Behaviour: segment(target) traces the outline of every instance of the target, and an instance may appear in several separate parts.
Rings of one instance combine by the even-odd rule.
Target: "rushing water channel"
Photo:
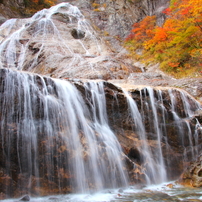
[[[168,182],[170,183],[165,183],[157,185],[150,186],[142,188],[134,187],[133,186],[126,188],[122,188],[114,190],[110,190],[110,189],[99,192],[88,194],[75,194],[51,196],[34,198],[35,197],[30,197],[30,202],[161,202],[165,201],[174,202],[186,201],[187,202],[191,201],[198,202],[202,200],[202,188],[187,188],[178,185],[173,182]],[[12,199],[4,200],[4,202],[17,202],[20,198],[18,199]]]

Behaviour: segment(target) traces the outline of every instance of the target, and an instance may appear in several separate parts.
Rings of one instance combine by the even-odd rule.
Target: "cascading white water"
[[[97,157],[102,155],[103,151],[97,148],[93,143],[88,145],[91,145],[90,153],[94,153],[92,160],[92,164],[95,168],[93,172],[95,172],[95,180],[98,182],[104,182],[101,184],[111,184],[112,187],[116,187],[117,181],[117,177],[118,175],[123,182],[123,186],[128,184],[127,180],[128,180],[126,175],[123,170],[123,166],[120,158],[116,158],[116,156],[120,156],[122,150],[114,133],[110,128],[108,123],[108,119],[106,109],[105,93],[104,91],[103,82],[88,82],[85,86],[87,93],[86,97],[90,105],[90,110],[93,116],[92,117],[93,127],[97,135],[98,133],[98,141],[102,141],[101,146],[103,143],[106,153],[106,159],[110,165],[110,169],[108,172],[105,167],[105,162],[101,161]],[[103,170],[101,175],[99,175],[100,169]]]
[[[166,171],[165,166],[163,161],[163,157],[161,149],[161,136],[158,121],[155,105],[154,107],[154,100],[153,93],[149,87],[150,93],[150,98],[152,109],[152,113],[151,117],[155,117],[154,120],[153,125],[155,128],[157,143],[158,144],[155,151],[152,151],[152,149],[148,142],[145,126],[143,122],[144,117],[141,114],[136,104],[135,100],[133,100],[131,96],[126,92],[125,93],[125,94],[127,98],[128,104],[130,108],[130,112],[135,124],[135,130],[138,135],[140,140],[141,140],[141,144],[138,149],[142,152],[142,156],[144,160],[146,170],[142,172],[144,172],[146,176],[147,184],[156,183],[161,183],[167,180],[166,175]]]
[[[196,110],[201,108],[201,105],[184,92],[182,91],[179,92],[178,103],[175,98],[177,98],[175,91],[177,90],[169,90],[170,100],[170,104],[166,107],[164,103],[164,99],[161,90],[155,90],[150,87],[144,87],[140,92],[140,103],[139,110],[135,100],[125,91],[129,107],[129,113],[130,113],[135,125],[134,130],[137,134],[140,141],[140,145],[136,145],[141,154],[143,161],[142,165],[144,166],[143,172],[145,173],[147,182],[148,184],[153,183],[159,183],[163,182],[167,180],[167,173],[170,168],[169,159],[173,159],[170,155],[168,156],[170,149],[171,149],[168,142],[169,137],[167,137],[167,126],[169,118],[169,113],[173,114],[173,120],[170,124],[178,133],[179,142],[182,146],[184,155],[183,162],[187,162],[196,158],[198,151],[198,141],[197,128],[200,127],[200,124],[195,126],[195,133],[193,136],[190,123],[186,120],[192,117]],[[177,112],[177,104],[182,104],[182,111]],[[154,146],[152,142],[155,142],[155,148]],[[164,148],[164,155],[163,152],[163,146]],[[197,120],[196,118],[196,122],[199,123]],[[167,157],[165,160],[165,155]],[[190,104],[191,101],[192,107]]]
[[[76,6],[73,6],[68,3],[62,3],[48,9],[44,9],[36,13],[32,18],[24,19],[11,19],[2,24],[0,28],[1,37],[0,52],[0,61],[1,67],[10,68],[14,68],[20,70],[24,70],[49,75],[57,75],[57,77],[63,76],[70,77],[77,76],[77,78],[83,76],[91,71],[91,74],[99,76],[100,72],[95,62],[91,61],[96,56],[103,55],[102,45],[94,30]]]
[[[8,165],[6,165],[7,174],[10,176],[13,168],[10,162],[15,162],[20,169],[19,173],[29,181],[27,191],[39,191],[43,186],[44,180],[48,182],[48,187],[54,189],[56,186],[61,191],[87,192],[91,190],[98,190],[106,188],[113,188],[128,185],[128,177],[124,170],[124,163],[122,159],[122,151],[119,142],[108,124],[106,111],[105,96],[102,83],[89,82],[85,84],[89,107],[85,104],[83,99],[78,91],[73,85],[66,81],[47,78],[35,75],[26,74],[5,70],[4,75],[4,83],[1,87],[0,91],[4,94],[1,108],[1,142]],[[14,158],[12,149],[18,154]],[[23,186],[22,185],[19,178],[19,186]],[[32,184],[34,180],[36,184]],[[9,192],[9,186],[7,191]]]
[[[139,172],[144,173],[147,184],[160,183],[172,177],[173,156],[169,154],[175,154],[175,149],[179,149],[177,160],[183,163],[192,160],[199,152],[197,147],[200,143],[201,127],[200,123],[193,115],[195,110],[200,109],[201,105],[186,94],[174,89],[169,91],[161,89],[153,89],[149,87],[141,88],[135,94],[124,92],[110,84],[100,81],[83,82],[74,80],[74,85],[66,81],[5,69],[1,69],[0,80],[1,105],[0,112],[0,151],[2,158],[0,162],[6,179],[13,179],[14,183],[6,187],[5,193],[13,195],[13,190],[19,191],[23,190],[22,194],[27,193],[43,195],[52,190],[56,193],[81,192],[88,192],[128,185],[132,177],[137,174],[134,166],[138,166]],[[121,124],[127,116],[131,120],[122,128]],[[130,156],[130,148],[135,149],[135,154]],[[132,131],[129,137],[127,131]],[[113,109],[119,110],[114,114]],[[123,147],[125,154],[123,154],[121,147]],[[117,121],[114,126],[113,120]],[[131,140],[135,142],[126,143]]]
[[[199,103],[197,102],[193,102],[191,97],[187,95],[187,93],[183,91],[180,92],[181,103],[183,107],[184,110],[183,111],[185,117],[183,122],[182,118],[181,120],[181,116],[183,116],[180,112],[176,110],[177,102],[176,98],[171,88],[169,91],[169,92],[171,103],[171,109],[173,116],[174,121],[177,122],[178,128],[178,132],[180,140],[181,139],[184,149],[184,158],[185,162],[191,160],[187,156],[188,152],[191,157],[191,159],[194,159],[196,158],[198,151],[197,147],[194,147],[194,142],[193,142],[194,140],[196,144],[195,144],[196,146],[198,141],[197,138],[197,130],[195,130],[195,138],[193,138],[193,134],[192,134],[189,122],[185,119],[193,116],[195,111],[193,110],[192,109],[189,100],[190,100],[194,103],[192,104],[195,109],[200,109],[201,107]],[[184,134],[188,134],[187,135],[185,138]],[[187,145],[186,144],[190,145],[188,146],[190,147],[186,147]],[[198,120],[195,121],[198,122]],[[186,142],[187,142],[189,143],[185,143]]]

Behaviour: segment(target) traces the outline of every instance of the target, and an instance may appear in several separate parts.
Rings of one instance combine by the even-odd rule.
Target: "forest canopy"
[[[147,16],[141,21],[134,24],[130,34],[126,39],[125,43],[126,47],[129,51],[131,56],[138,60],[142,61],[148,64],[151,63],[159,63],[162,70],[173,75],[177,77],[196,76],[201,76],[202,74],[202,4],[202,0],[171,0],[170,7],[166,9],[162,12],[166,15],[166,20],[162,26],[158,26],[156,23],[156,16]]]

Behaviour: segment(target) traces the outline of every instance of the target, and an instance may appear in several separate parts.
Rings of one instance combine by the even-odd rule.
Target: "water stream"
[[[185,92],[175,89],[161,89],[149,87],[142,87],[137,91],[133,90],[127,91],[100,80],[94,81],[85,81],[69,79],[69,77],[82,77],[90,72],[99,75],[99,69],[98,60],[92,59],[103,54],[102,45],[93,29],[78,8],[67,3],[61,3],[51,8],[40,11],[31,18],[27,19],[12,19],[5,22],[0,28],[1,35],[0,52],[0,154],[0,182],[1,186],[0,197],[3,192],[3,198],[8,198],[26,194],[31,195],[31,201],[62,201],[107,201],[111,202],[126,201],[178,201],[192,199],[201,199],[201,191],[197,189],[186,189],[173,183],[172,187],[162,183],[172,179],[181,173],[175,175],[173,165],[176,159],[186,166],[188,162],[195,160],[200,151],[200,136],[202,128],[200,121],[194,117],[197,110],[201,110],[201,105]],[[136,167],[144,175],[145,185],[137,185],[129,178],[135,174]],[[47,76],[63,76],[66,80],[52,78]],[[112,104],[118,111],[109,112]],[[127,149],[135,151],[131,158]],[[18,198],[5,200],[9,202],[18,201]],[[175,160],[175,148],[179,155]],[[49,75],[44,77],[35,73]],[[124,143],[126,136],[128,142]],[[90,47],[88,41],[92,41]],[[24,70],[31,72],[27,74]],[[160,184],[158,187],[153,184]],[[184,194],[188,191],[189,195]]]
[[[67,77],[83,77],[85,74],[90,73],[95,75],[99,75],[99,68],[97,67],[95,62],[89,62],[95,57],[103,54],[102,44],[95,31],[78,8],[68,3],[62,3],[48,9],[44,9],[38,12],[30,18],[24,19],[10,19],[0,26],[0,31],[1,35],[0,42],[0,63],[1,67],[10,68],[14,68],[18,70],[22,70],[60,77],[60,76]]]
[[[80,85],[79,83],[72,84],[66,81],[15,71],[8,69],[1,69],[1,108],[0,112],[1,116],[0,127],[1,137],[0,141],[3,158],[1,163],[5,162],[4,176],[17,175],[17,189],[23,193],[34,193],[37,195],[51,195],[50,191],[46,192],[46,190],[55,190],[59,193],[69,192],[78,193],[89,194],[107,189],[114,189],[120,187],[124,189],[129,186],[129,178],[125,163],[125,155],[115,133],[112,129],[108,120],[109,115],[107,111],[105,84],[103,81],[87,81],[83,83],[83,94],[80,93],[75,86]],[[169,163],[174,159],[168,155],[171,150],[167,130],[168,117],[172,115],[171,121],[178,132],[179,142],[183,147],[181,161],[186,163],[187,161],[194,160],[198,153],[198,130],[201,126],[197,119],[193,135],[193,128],[187,120],[193,115],[193,110],[200,109],[200,104],[192,99],[188,94],[174,90],[167,93],[170,98],[170,104],[165,106],[164,93],[162,90],[155,90],[150,87],[147,87],[140,90],[139,102],[132,98],[132,92],[123,91],[127,101],[128,109],[128,116],[132,117],[132,123],[134,132],[138,135],[138,142],[133,142],[140,154],[142,172],[144,173],[147,185],[158,184],[170,180],[167,174],[171,168]],[[181,103],[185,103],[183,112],[178,110],[175,98],[177,92],[180,96]],[[9,195],[16,185],[11,185],[6,188],[6,193]],[[109,196],[114,197],[114,191],[111,190]],[[113,100],[119,101],[115,93]],[[19,175],[13,171],[17,167]],[[189,104],[188,99],[192,101],[192,105]],[[123,193],[115,193],[121,196]],[[133,165],[135,170],[136,164]]]
[[[113,188],[121,186],[127,186],[128,182],[127,175],[123,169],[122,152],[120,145],[115,135],[108,124],[105,101],[105,96],[102,83],[96,83],[92,82],[86,83],[85,88],[88,93],[87,97],[91,108],[87,107],[83,99],[78,91],[73,85],[66,81],[54,79],[47,79],[40,76],[20,73],[12,71],[6,70],[4,75],[5,79],[1,91],[4,95],[2,100],[1,117],[1,142],[6,160],[9,162],[6,168],[7,174],[11,176],[12,168],[12,148],[16,150],[17,156],[15,161],[19,167],[20,171],[31,182],[34,175],[36,182],[35,186],[40,187],[43,182],[40,178],[47,177],[48,182],[56,183],[59,189],[62,189],[66,184],[70,184],[72,191],[77,192],[87,192],[91,190],[100,190],[108,187]],[[49,184],[50,188],[55,186]],[[5,143],[8,147],[3,147]],[[42,158],[43,153],[46,155]]]
[[[148,186],[141,189],[133,187],[129,187],[125,189],[104,190],[100,192],[88,194],[75,194],[51,196],[34,198],[35,197],[31,197],[30,202],[51,202],[49,201],[58,202],[161,202],[166,201],[173,202],[177,202],[186,201],[184,202],[193,201],[198,202],[202,200],[202,190],[199,188],[186,188],[178,185],[172,182],[170,184],[164,183],[157,185]],[[16,199],[9,199],[3,201],[5,202],[17,202],[20,198]],[[170,189],[168,185],[173,185]]]

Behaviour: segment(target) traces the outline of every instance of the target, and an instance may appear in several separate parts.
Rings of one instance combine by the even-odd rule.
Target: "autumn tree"
[[[149,22],[147,22],[149,26],[145,26],[145,19],[137,24],[140,27],[144,26],[145,30],[137,30],[132,29],[131,33],[126,40],[126,46],[130,52],[137,52],[137,48],[142,50],[141,55],[133,54],[136,59],[144,60],[150,62],[160,62],[160,66],[163,70],[175,75],[177,73],[181,76],[185,76],[196,71],[199,72],[201,71],[202,63],[202,0],[172,0],[169,8],[165,9],[163,12],[167,15],[167,19],[162,27],[155,26],[151,27],[149,23],[154,23],[153,21],[154,17],[148,18]],[[144,34],[148,32],[151,33],[150,38]],[[141,35],[141,40],[137,37]],[[131,46],[135,47],[132,51]]]
[[[139,50],[142,51],[144,42],[149,40],[152,39],[155,33],[154,34],[154,29],[156,25],[156,17],[154,16],[147,16],[140,22],[135,23],[133,26],[133,28],[130,34],[126,39],[126,44],[131,53],[137,57],[139,57]]]

